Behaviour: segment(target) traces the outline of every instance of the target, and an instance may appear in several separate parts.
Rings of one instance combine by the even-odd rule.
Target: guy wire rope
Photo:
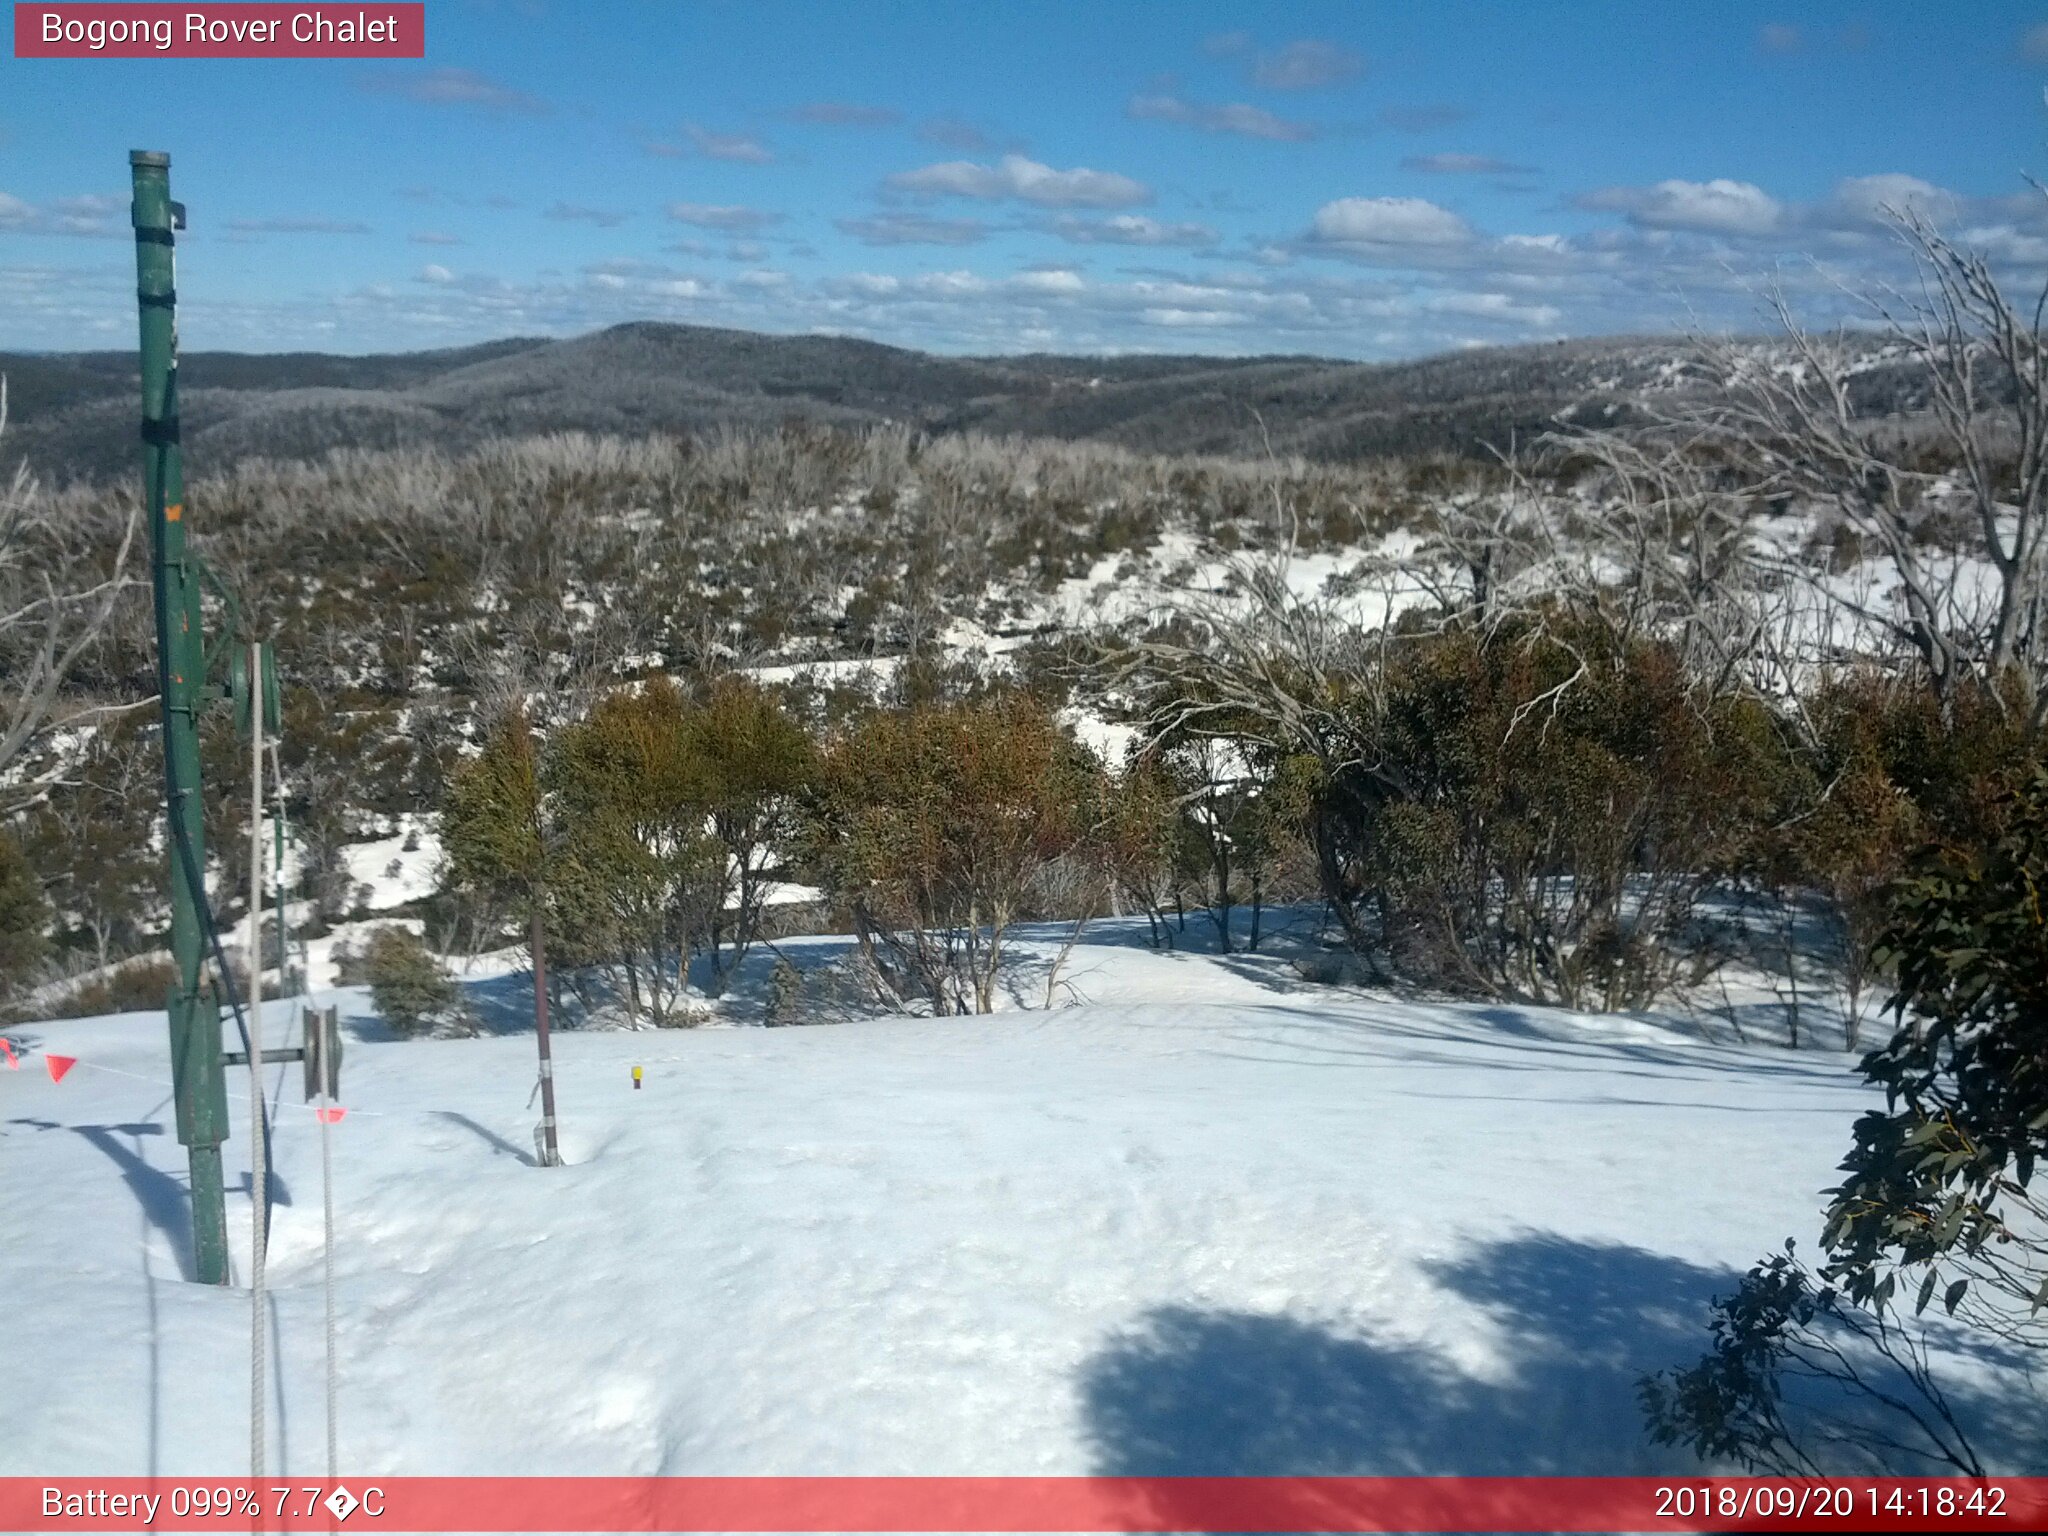
[[[262,648],[260,642],[250,642],[251,856],[248,926],[249,1007],[248,1058],[251,1097],[252,1207],[251,1304],[251,1477],[260,1483],[265,1471],[265,1399],[267,1395],[266,1304],[267,1235],[269,1204],[267,1109],[263,1083],[261,899],[263,864],[263,731]]]

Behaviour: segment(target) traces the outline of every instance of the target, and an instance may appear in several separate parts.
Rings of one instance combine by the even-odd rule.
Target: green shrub
[[[168,994],[179,978],[175,963],[168,955],[153,955],[117,964],[84,977],[37,1007],[38,1014],[51,1018],[87,1018],[119,1013],[162,1010],[166,1005]]]
[[[804,978],[802,972],[785,957],[778,954],[774,962],[769,979],[769,994],[765,1011],[765,1022],[772,1026],[786,1026],[801,1022],[804,999]]]
[[[364,975],[370,987],[373,1004],[389,1027],[402,1035],[419,1035],[467,1022],[459,988],[419,938],[402,928],[384,927],[372,933],[363,958]]]
[[[812,867],[836,903],[852,915],[863,958],[898,1003],[915,994],[938,1015],[993,1012],[1011,924],[1039,913],[1046,873],[1090,835],[1090,816],[1101,800],[1098,766],[1042,706],[1023,695],[874,711],[830,741],[823,753],[806,836]]]
[[[40,883],[21,848],[11,835],[0,831],[0,997],[16,989],[26,981],[36,963],[47,953],[50,910]]]
[[[1698,921],[1699,898],[1716,883],[1742,870],[1794,779],[1789,743],[1761,700],[1699,683],[1669,643],[1623,639],[1597,624],[1557,616],[1484,634],[1463,630],[1407,641],[1394,651],[1382,689],[1364,695],[1356,711],[1357,767],[1322,788],[1324,837],[1335,807],[1356,892],[1378,911],[1383,938],[1400,967],[1420,980],[1486,994],[1599,1009],[1639,1007],[1713,963]]]
[[[1909,872],[1890,887],[1880,957],[1895,968],[1898,1030],[1860,1069],[1887,1101],[1859,1118],[1827,1216],[1817,1274],[1794,1259],[1791,1245],[1752,1269],[1736,1293],[1715,1303],[1712,1349],[1694,1366],[1645,1380],[1641,1392],[1653,1437],[1767,1472],[1825,1474],[1848,1470],[1984,1472],[1969,1426],[1936,1375],[1931,1335],[1918,1316],[1935,1304],[1986,1351],[2048,1351],[2048,1206],[2030,1186],[2048,1137],[2048,772],[2037,766],[2016,792],[1987,808],[2002,829],[1989,844],[1923,847]],[[1814,1387],[1828,1388],[1849,1413],[1813,1417]],[[2006,1422],[2039,1422],[2036,1403],[1998,1406]]]
[[[2040,1348],[2048,1348],[2048,1206],[2030,1188],[2037,1161],[2048,1152],[2048,770],[2038,767],[2003,811],[2004,831],[1989,846],[1928,850],[1892,891],[1892,920],[1879,942],[1879,954],[1896,968],[1898,1033],[1862,1062],[1863,1075],[1886,1092],[1887,1108],[1862,1116],[1829,1215],[1829,1274],[1858,1302],[1883,1305],[1903,1280],[1922,1309],[1937,1292],[1950,1314],[1970,1297],[1980,1323]]]

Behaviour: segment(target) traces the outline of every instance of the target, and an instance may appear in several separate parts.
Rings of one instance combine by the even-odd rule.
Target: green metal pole
[[[199,573],[187,556],[182,473],[178,436],[174,229],[183,214],[169,199],[169,154],[136,150],[130,154],[138,278],[145,504],[151,524],[171,900],[171,943],[178,976],[167,1001],[178,1136],[189,1152],[196,1278],[207,1284],[227,1284],[228,1264],[221,1145],[228,1135],[218,1000],[200,978],[205,941],[200,915],[203,892],[193,890],[193,877],[205,868],[197,713],[206,687]]]

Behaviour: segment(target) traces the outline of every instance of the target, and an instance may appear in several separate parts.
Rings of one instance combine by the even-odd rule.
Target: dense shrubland
[[[1031,696],[1041,724],[1082,711],[1136,728],[1130,759],[1096,764],[1090,814],[1064,832],[1059,874],[1024,882],[1002,910],[1069,918],[1080,907],[1147,914],[1156,943],[1177,943],[1190,913],[1224,946],[1258,945],[1266,906],[1310,898],[1383,980],[1592,1008],[1640,1007],[1707,981],[1732,951],[1727,898],[1824,915],[1831,971],[1862,996],[1885,883],[1927,838],[1978,836],[2039,731],[2016,668],[1937,682],[1921,647],[1871,628],[1792,633],[1821,604],[1752,533],[1784,509],[1727,465],[1679,467],[1656,437],[1571,436],[1495,470],[1436,459],[1353,468],[1146,458],[1103,448],[792,428],[631,442],[569,435],[441,452],[339,453],[318,466],[248,462],[194,487],[211,557],[273,629],[289,683],[281,749],[311,931],[351,915],[345,848],[402,816],[456,806],[450,775],[513,708],[546,740],[557,814],[589,832],[549,898],[571,980],[587,958],[645,1018],[677,1017],[694,958],[713,996],[755,939],[757,894],[710,870],[772,871],[828,889],[827,917],[862,926],[871,980],[934,1008],[992,999],[982,899],[953,912],[865,874],[816,830],[847,732],[909,731],[998,696]],[[158,922],[148,713],[113,710],[26,759],[44,776],[10,824],[54,906],[42,933],[75,967],[149,949]],[[132,592],[70,670],[78,710],[148,697],[146,607]],[[225,718],[207,721],[213,853],[227,906],[247,876],[240,756]],[[607,772],[646,789],[671,770],[689,782],[659,856],[636,814],[588,798]],[[476,888],[440,912],[444,942],[508,933],[506,900]],[[118,493],[57,493],[48,512],[117,526]],[[947,642],[961,623],[1024,645],[996,661]],[[1089,621],[1089,576],[1151,594]],[[729,779],[781,773],[780,790],[714,791],[708,761]],[[1333,555],[1345,582],[1317,588],[1293,573]],[[749,668],[773,663],[787,680],[748,691]],[[868,661],[869,677],[804,668]]]
[[[1476,996],[1634,1009],[1708,986],[1732,954],[1757,959],[1756,923],[1824,934],[1826,974],[1862,1012],[1888,885],[1916,846],[1996,836],[2002,795],[2037,752],[2048,702],[2042,507],[2048,412],[2033,335],[1976,265],[1928,237],[1929,310],[1884,349],[1787,333],[1779,368],[1749,349],[1703,350],[1698,367],[1727,387],[1648,398],[1627,428],[1559,429],[1494,465],[1438,455],[1350,464],[1147,455],[1111,446],[801,424],[626,439],[576,433],[195,467],[189,498],[207,555],[275,644],[288,682],[282,751],[305,931],[357,915],[346,850],[411,814],[466,827],[519,760],[528,850],[494,870],[452,861],[431,930],[446,944],[503,940],[538,909],[556,932],[565,981],[595,976],[638,1018],[689,1018],[689,990],[716,997],[759,938],[770,879],[819,887],[815,919],[855,929],[875,996],[945,1010],[993,1006],[1005,927],[1020,918],[1142,912],[1155,943],[1180,943],[1189,918],[1225,948],[1264,943],[1268,906],[1312,900],[1366,974]],[[11,490],[20,571],[75,569],[57,701],[31,647],[9,651],[8,695],[34,724],[8,767],[10,835],[37,873],[36,966],[102,967],[155,944],[147,594],[75,550],[116,548],[134,507],[127,489]],[[239,753],[223,718],[205,734],[218,899],[231,909],[248,871]],[[1095,761],[1065,733],[1076,720],[1125,727],[1130,750]],[[892,793],[963,841],[912,843]],[[986,755],[1011,777],[937,768],[948,752]]]

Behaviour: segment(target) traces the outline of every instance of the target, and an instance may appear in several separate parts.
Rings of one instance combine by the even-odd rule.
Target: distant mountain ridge
[[[1179,355],[948,357],[841,336],[772,334],[637,321],[569,339],[513,338],[465,348],[382,355],[188,353],[181,361],[181,407],[189,467],[197,473],[247,457],[306,458],[342,446],[459,445],[494,436],[575,429],[633,435],[796,418],[851,427],[896,420],[933,432],[965,430],[1105,441],[1145,451],[1256,454],[1271,449],[1329,461],[1437,451],[1472,456],[1544,430],[1563,412],[1614,420],[1645,394],[1710,388],[1678,338],[1615,338],[1469,350],[1400,363],[1361,363],[1306,356],[1207,357]],[[121,474],[134,464],[137,387],[133,353],[0,354],[11,406],[6,452],[53,481]]]

